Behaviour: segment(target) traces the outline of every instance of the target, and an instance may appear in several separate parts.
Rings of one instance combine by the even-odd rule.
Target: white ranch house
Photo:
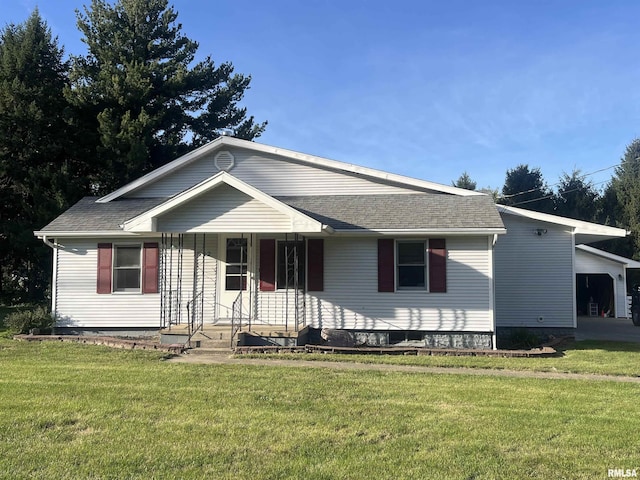
[[[240,331],[267,327],[319,339],[320,330],[347,330],[370,342],[386,344],[404,340],[424,340],[427,345],[496,348],[496,335],[522,326],[561,334],[576,328],[576,245],[626,235],[625,230],[497,205],[489,197],[479,193],[223,136],[107,195],[83,199],[36,234],[53,248],[54,264],[52,299],[57,332],[134,334],[189,325],[190,333],[211,325],[225,325]]]

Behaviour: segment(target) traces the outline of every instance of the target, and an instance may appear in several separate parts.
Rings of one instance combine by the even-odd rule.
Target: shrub
[[[33,329],[37,329],[42,334],[51,333],[54,322],[50,312],[48,308],[43,306],[37,306],[37,307],[13,312],[7,315],[4,320],[5,326],[10,330],[16,333],[28,333]]]

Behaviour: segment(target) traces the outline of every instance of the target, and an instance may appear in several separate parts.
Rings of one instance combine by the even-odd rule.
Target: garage
[[[576,274],[576,307],[578,316],[598,316],[615,317],[626,316],[625,312],[616,312],[614,284],[614,280],[609,274],[601,273],[583,273],[581,274]]]
[[[635,269],[640,268],[640,262],[636,261],[585,245],[577,245],[575,259],[576,285],[576,310],[578,316],[609,317],[626,318],[628,314],[627,309],[627,269]]]

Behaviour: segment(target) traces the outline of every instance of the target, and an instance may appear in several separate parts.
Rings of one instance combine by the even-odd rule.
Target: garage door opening
[[[615,306],[614,282],[612,277],[607,274],[576,274],[576,296],[577,312],[578,316],[601,316],[616,317]]]

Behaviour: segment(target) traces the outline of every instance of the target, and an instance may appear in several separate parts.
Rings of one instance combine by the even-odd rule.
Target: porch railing
[[[232,307],[231,330],[231,349],[234,345],[234,340],[236,335],[242,326],[242,314],[243,308],[242,304],[243,300],[243,291],[240,291],[237,297],[233,302]]]

